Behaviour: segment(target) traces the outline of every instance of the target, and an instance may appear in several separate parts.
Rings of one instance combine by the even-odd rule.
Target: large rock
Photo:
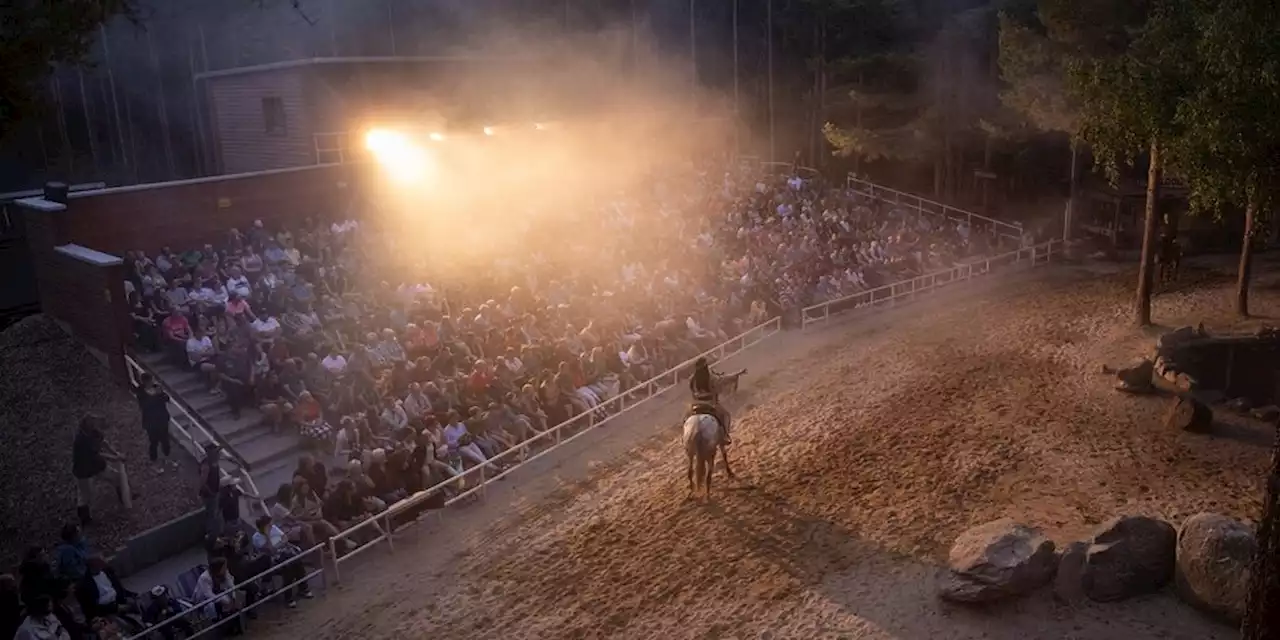
[[[1157,351],[1164,351],[1175,347],[1200,337],[1207,335],[1203,328],[1203,324],[1195,328],[1189,326],[1185,326],[1170,332],[1163,334],[1157,339],[1156,346]]]
[[[1093,537],[1086,553],[1082,574],[1083,589],[1089,599],[1101,602],[1115,601],[1158,590],[1172,578],[1174,572],[1177,534],[1173,526],[1161,520],[1143,516],[1121,516],[1101,525]]]
[[[1154,363],[1149,359],[1141,358],[1116,371],[1117,382],[1116,388],[1120,390],[1138,393],[1150,392],[1153,388],[1152,378],[1154,370]]]
[[[1053,593],[1056,599],[1062,602],[1070,604],[1078,604],[1086,599],[1083,589],[1082,577],[1084,564],[1089,546],[1086,542],[1071,542],[1064,548],[1061,554],[1053,586]]]
[[[949,558],[949,570],[939,583],[939,595],[946,600],[965,603],[986,603],[1024,595],[1048,583],[1053,578],[1057,562],[1054,543],[1038,529],[1005,518],[969,529],[958,537],[951,550]]]
[[[1237,520],[1217,514],[1201,513],[1186,519],[1178,533],[1175,584],[1178,595],[1192,605],[1233,622],[1239,622],[1244,616],[1249,583],[1249,567],[1257,548],[1256,537],[1251,527]]]
[[[1200,433],[1205,433],[1211,430],[1213,425],[1213,411],[1208,405],[1195,398],[1183,395],[1175,398],[1171,401],[1165,417],[1165,423],[1168,428]]]

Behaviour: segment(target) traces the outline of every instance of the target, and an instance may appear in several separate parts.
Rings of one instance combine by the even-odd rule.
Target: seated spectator
[[[150,590],[150,598],[142,612],[142,621],[149,626],[155,626],[165,622],[177,615],[187,612],[193,608],[193,604],[178,598],[173,597],[165,585],[157,585]],[[183,618],[176,618],[157,631],[164,640],[176,640],[181,632],[185,638],[195,635],[194,626],[190,620]]]
[[[257,518],[255,525],[256,530],[251,539],[253,548],[259,553],[267,555],[271,560],[272,566],[283,564],[296,557],[301,553],[301,549],[289,541],[285,532],[274,524],[271,516],[264,515]],[[283,566],[279,571],[287,586],[301,581],[306,574],[306,567],[302,562],[296,561]],[[287,607],[296,608],[295,589],[298,596],[308,599],[314,597],[306,582],[302,582],[295,587],[290,585],[284,592]]]
[[[52,602],[48,594],[40,594],[26,601],[26,616],[13,636],[14,640],[71,640],[71,635],[52,612]]]
[[[82,534],[80,526],[74,523],[68,523],[63,525],[60,535],[60,541],[55,550],[55,555],[57,570],[57,576],[73,584],[79,582],[87,573],[90,556],[87,544]]]
[[[349,480],[341,480],[335,487],[331,494],[325,501],[323,511],[325,519],[332,522],[338,527],[345,530],[366,519],[371,514],[365,503],[358,495],[354,484]]]
[[[294,520],[308,528],[317,542],[326,541],[341,532],[336,525],[326,519],[323,513],[323,502],[311,488],[306,479],[301,476],[295,476],[292,487],[293,500],[290,506],[290,514]]]
[[[378,496],[376,492],[377,488],[374,482],[364,471],[364,463],[360,460],[352,460],[348,462],[346,478],[344,481],[349,483],[352,487],[355,495],[362,503],[366,512],[375,514],[385,510],[387,506],[387,502]]]
[[[281,426],[285,423],[286,419],[292,417],[294,406],[287,397],[285,389],[276,373],[270,372],[262,380],[257,387],[256,394],[259,407],[263,414],[263,422],[270,427],[273,433],[279,433]]]
[[[133,605],[137,594],[126,589],[113,570],[99,554],[89,558],[87,574],[76,584],[75,591],[82,609],[88,618],[116,615],[123,608]]]
[[[198,328],[194,330],[186,341],[185,350],[189,366],[200,374],[206,381],[210,390],[216,392],[218,387],[217,366],[217,350],[211,337],[206,334],[204,330]]]
[[[443,429],[444,440],[451,453],[455,452],[474,464],[482,464],[488,459],[475,443],[473,437],[469,432],[467,427],[456,410],[449,410],[448,415],[448,423]]]
[[[241,607],[234,593],[235,579],[228,569],[226,557],[215,557],[210,560],[207,569],[198,577],[192,597],[198,602],[214,600],[205,607],[204,613],[209,619],[221,620],[235,615]],[[226,625],[230,633],[241,634],[245,631],[237,618]]]

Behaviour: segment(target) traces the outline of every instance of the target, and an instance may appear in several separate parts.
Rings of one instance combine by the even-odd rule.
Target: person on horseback
[[[690,387],[694,401],[693,413],[699,413],[706,412],[715,417],[721,428],[724,446],[731,444],[728,427],[729,415],[719,403],[716,377],[710,369],[706,358],[700,357],[695,361],[694,372],[690,380]]]

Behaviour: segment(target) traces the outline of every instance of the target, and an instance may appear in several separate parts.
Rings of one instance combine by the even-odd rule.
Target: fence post
[[[336,537],[329,539],[330,554],[333,566],[334,582],[336,584],[340,584],[341,578],[339,567],[339,557],[337,551],[338,541]]]
[[[486,477],[487,461],[486,463],[479,465],[479,492],[481,499],[487,498],[487,486]]]
[[[385,514],[384,523],[385,529],[384,533],[389,549],[394,553],[395,549],[393,539],[393,534],[391,514],[390,508]]]

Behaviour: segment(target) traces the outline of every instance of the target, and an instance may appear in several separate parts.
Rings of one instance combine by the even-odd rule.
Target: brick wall
[[[28,245],[39,291],[42,312],[58,321],[76,338],[103,360],[118,380],[128,380],[123,356],[125,349],[131,340],[132,330],[123,286],[124,276],[123,264],[116,257],[79,246],[65,244],[62,231],[70,212],[50,203],[40,208],[26,208],[23,213],[27,231]]]
[[[337,165],[127,187],[114,188],[71,195],[66,222],[66,241],[117,255],[136,248],[153,252],[165,246],[179,250],[198,246],[206,242],[223,242],[230,228],[247,229],[257,218],[268,222],[290,223],[310,216],[323,217],[347,211],[362,175],[356,165]]]

